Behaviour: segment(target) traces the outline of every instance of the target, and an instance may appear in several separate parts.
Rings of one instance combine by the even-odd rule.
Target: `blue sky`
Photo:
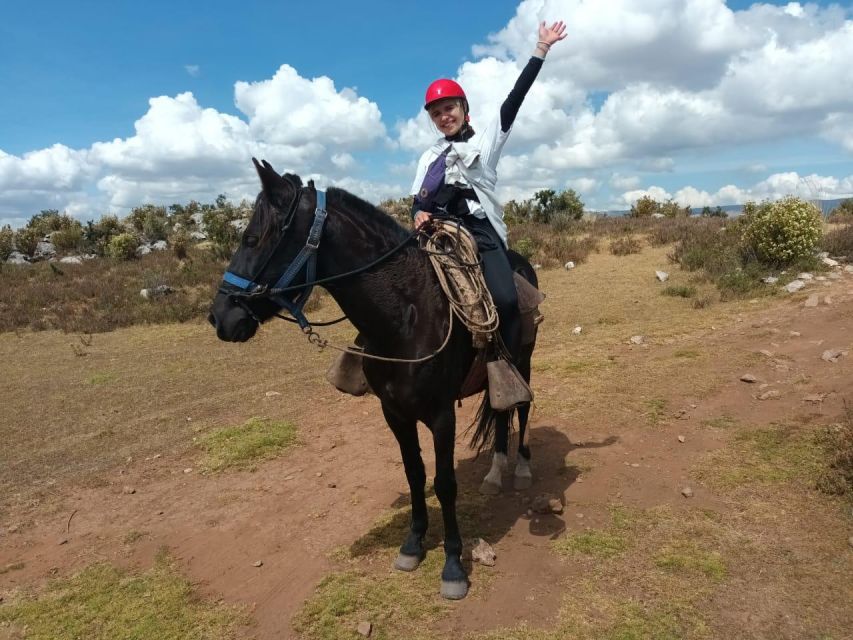
[[[831,87],[849,82],[853,41],[850,4],[727,2],[720,0],[600,0],[595,4],[578,0],[482,0],[441,5],[409,2],[182,2],[5,3],[0,24],[0,222],[17,224],[42,208],[57,207],[86,220],[149,200],[163,202],[213,197],[221,191],[238,198],[255,191],[248,159],[253,153],[268,153],[276,166],[342,185],[371,200],[406,195],[418,152],[433,135],[419,113],[424,86],[439,75],[459,78],[470,92],[474,117],[494,112],[532,49],[537,19],[567,19],[568,39],[554,48],[519,118],[500,171],[503,197],[523,198],[538,188],[576,188],[593,208],[617,208],[645,192],[660,197],[692,198],[696,205],[747,197],[777,197],[809,178],[815,196],[853,195],[853,91]],[[814,58],[829,47],[830,60]],[[234,83],[248,83],[239,97]],[[277,73],[284,64],[294,73]]]

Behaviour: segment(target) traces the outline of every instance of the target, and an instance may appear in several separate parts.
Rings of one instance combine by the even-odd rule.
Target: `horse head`
[[[222,341],[245,342],[254,336],[260,324],[278,312],[285,302],[299,298],[300,291],[289,292],[277,300],[257,292],[273,286],[297,253],[308,232],[311,222],[309,214],[313,206],[313,198],[301,197],[304,191],[300,177],[290,174],[279,175],[266,160],[259,163],[254,157],[253,162],[263,187],[255,202],[253,213],[212,304],[208,318]],[[306,280],[302,272],[291,284],[300,284]]]

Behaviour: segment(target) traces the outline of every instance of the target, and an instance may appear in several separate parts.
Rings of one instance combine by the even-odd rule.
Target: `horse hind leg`
[[[528,433],[527,426],[530,408],[530,405],[524,405],[518,408],[519,434],[519,443],[513,481],[515,490],[522,490],[530,488],[532,485],[533,479],[531,467],[531,454],[528,443]]]
[[[479,490],[482,495],[498,495],[502,492],[503,482],[503,474],[508,470],[508,441],[511,412],[494,413],[495,427],[495,444],[491,467],[481,483]]]
[[[519,428],[519,442],[513,481],[515,490],[523,490],[531,487],[533,480],[531,465],[531,454],[529,446],[529,438],[528,423],[530,408],[530,403],[518,407],[517,411]],[[523,352],[517,369],[529,385],[530,380],[533,345],[523,347]]]

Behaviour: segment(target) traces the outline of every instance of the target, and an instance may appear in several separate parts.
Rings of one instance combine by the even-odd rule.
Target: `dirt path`
[[[715,427],[721,419],[746,427],[793,421],[826,424],[842,416],[844,400],[853,396],[853,276],[833,283],[831,304],[804,309],[801,299],[742,305],[716,318],[646,336],[645,346],[629,345],[625,326],[618,340],[603,336],[583,358],[591,365],[560,372],[546,361],[535,370],[534,385],[542,401],[534,417],[532,435],[536,481],[533,489],[487,500],[488,512],[469,524],[466,538],[488,532],[499,557],[496,569],[472,568],[473,593],[433,626],[439,632],[465,633],[525,625],[546,630],[557,624],[565,593],[596,572],[581,561],[563,560],[550,552],[552,541],[568,534],[608,527],[614,503],[635,509],[704,510],[737,518],[737,501],[696,477],[695,468],[733,441],[731,429]],[[388,509],[404,504],[407,490],[396,444],[382,421],[376,399],[341,397],[324,386],[300,388],[300,406],[280,405],[286,396],[266,396],[268,387],[286,392],[285,376],[280,380],[252,385],[252,407],[292,417],[299,426],[302,446],[252,472],[201,475],[192,446],[170,449],[142,442],[123,463],[96,469],[88,488],[62,478],[51,490],[7,502],[0,531],[0,566],[21,566],[0,576],[0,596],[103,560],[131,567],[148,567],[158,549],[167,547],[203,596],[247,606],[255,623],[244,636],[262,639],[295,637],[290,620],[323,577],[336,569],[335,550],[355,544]],[[709,597],[708,614],[721,625],[744,630],[742,637],[799,637],[797,623],[779,621],[790,599],[774,603],[772,590],[759,591],[760,607],[737,607],[737,595]],[[836,569],[843,576],[852,567],[843,520],[827,520],[827,508],[816,507],[813,524],[829,525]],[[458,456],[461,493],[473,494],[488,464],[463,447]],[[566,506],[562,515],[529,516],[529,499],[542,492],[561,496]],[[563,319],[553,312],[547,321],[558,328],[545,348],[572,350],[566,335],[576,321],[570,313]],[[228,418],[241,412],[223,401],[196,411],[195,422],[222,409]],[[810,526],[787,523],[766,534],[805,537]],[[196,410],[196,401],[186,398],[163,409],[176,417]],[[820,359],[824,349],[851,349],[851,355],[831,364]],[[797,539],[790,548],[817,562],[807,540]],[[779,390],[779,397],[762,401],[755,397],[766,390]],[[468,422],[473,402],[460,409],[460,425]],[[181,335],[195,341],[204,329],[196,326]],[[748,385],[737,378],[749,371],[759,382]],[[630,595],[631,586],[613,582],[614,590]],[[742,595],[752,588],[747,581],[732,589]],[[680,491],[690,485],[694,497],[685,500]],[[179,362],[181,340],[174,340],[174,354]],[[762,625],[781,634],[761,636]],[[599,371],[596,357],[612,368]],[[423,446],[431,470],[430,446]],[[732,568],[735,584],[742,577]]]

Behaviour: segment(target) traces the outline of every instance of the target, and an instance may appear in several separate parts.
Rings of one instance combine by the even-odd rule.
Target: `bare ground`
[[[494,637],[647,637],[846,638],[853,627],[853,558],[850,502],[816,492],[809,466],[824,464],[808,446],[800,459],[797,446],[844,416],[844,402],[853,396],[852,354],[830,364],[820,358],[824,349],[853,349],[853,275],[811,286],[832,303],[804,309],[802,298],[719,304],[697,311],[680,299],[660,297],[652,271],[665,265],[664,250],[647,250],[635,257],[594,256],[574,272],[543,272],[546,317],[533,367],[537,406],[533,419],[534,486],[487,499],[475,495],[488,461],[474,458],[460,434],[458,469],[465,538],[485,537],[498,551],[496,568],[471,567],[472,592],[466,600],[448,606],[437,597],[438,581],[424,597],[442,612],[421,622],[421,637],[472,636],[494,632]],[[258,639],[298,637],[292,623],[323,577],[355,569],[375,579],[409,580],[388,568],[403,528],[407,487],[395,443],[374,399],[339,396],[321,376],[332,355],[314,352],[299,334],[283,324],[266,327],[254,342],[240,346],[218,343],[207,325],[139,327],[88,337],[51,333],[0,334],[0,391],[3,401],[0,465],[0,595],[6,600],[101,560],[139,569],[150,566],[157,550],[166,546],[202,596],[248,607],[253,622],[241,635]],[[255,415],[291,420],[298,426],[301,446],[253,471],[201,475],[195,438],[215,427],[240,423]],[[614,556],[560,551],[560,540],[605,531],[626,545]],[[566,507],[560,515],[528,515],[529,500],[542,492],[560,495]],[[766,450],[751,434],[770,430],[791,438]],[[394,638],[397,627],[380,617],[376,632]],[[465,402],[458,423],[467,424],[475,403]],[[432,517],[433,545],[440,540],[438,513]],[[738,381],[746,371],[759,378],[755,385]],[[757,400],[766,390],[779,390],[780,398]],[[646,337],[643,346],[628,343],[638,333]],[[355,616],[372,617],[366,604]],[[331,334],[344,341],[346,329]],[[819,393],[821,402],[803,401]]]

